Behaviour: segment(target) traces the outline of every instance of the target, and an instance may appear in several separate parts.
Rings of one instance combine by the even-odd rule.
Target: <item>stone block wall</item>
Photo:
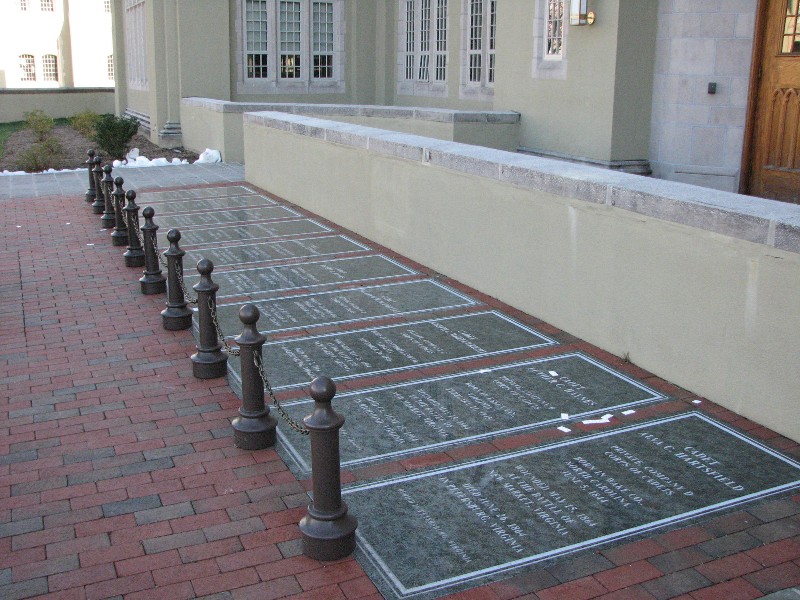
[[[710,0],[706,2],[683,0],[659,0],[658,26],[654,80],[650,158],[654,176],[729,191],[738,191],[747,105],[756,5],[755,0]],[[716,83],[716,94],[708,93],[708,83]]]

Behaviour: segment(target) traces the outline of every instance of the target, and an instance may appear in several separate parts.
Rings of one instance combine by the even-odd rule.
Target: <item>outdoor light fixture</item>
[[[592,11],[587,11],[588,5],[588,0],[571,0],[570,7],[570,25],[592,25],[595,19],[595,13]]]

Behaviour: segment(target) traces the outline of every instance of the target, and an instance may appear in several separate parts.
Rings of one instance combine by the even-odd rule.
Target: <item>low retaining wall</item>
[[[115,109],[114,100],[115,88],[59,88],[55,89],[0,89],[0,122],[8,122],[21,121],[25,119],[25,113],[35,110],[41,110],[53,118],[65,118],[70,117],[82,111],[91,110],[99,114],[114,113]]]
[[[247,180],[434,269],[565,330],[791,438],[800,442],[800,370],[797,366],[797,349],[800,338],[800,207],[791,205],[585,166],[284,113],[264,112],[244,115],[244,144]]]
[[[201,153],[205,148],[219,149],[225,162],[244,162],[242,113],[260,111],[278,111],[292,114],[321,117],[336,121],[369,126],[452,141],[512,151],[517,149],[520,114],[507,111],[465,111],[410,107],[334,104],[252,103],[233,102],[201,98],[183,98],[181,104],[181,123],[184,147]]]

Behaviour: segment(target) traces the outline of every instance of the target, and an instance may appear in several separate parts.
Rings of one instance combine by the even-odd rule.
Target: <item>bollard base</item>
[[[139,279],[142,294],[147,295],[162,294],[166,292],[166,279],[161,275],[145,275]]]
[[[140,267],[144,266],[145,262],[145,257],[143,252],[139,251],[138,253],[134,251],[128,250],[123,255],[125,267]]]
[[[129,240],[127,233],[121,233],[116,231],[111,234],[112,241],[112,245],[116,247],[121,246],[128,246]]]
[[[170,331],[184,330],[190,328],[192,324],[192,311],[186,308],[169,307],[161,312],[163,329]]]
[[[113,229],[115,226],[115,219],[113,214],[109,216],[104,210],[103,214],[105,215],[101,219],[101,227],[108,229]]]
[[[258,417],[250,417],[238,416],[232,420],[231,424],[234,430],[234,445],[238,448],[249,450],[255,450],[264,449],[275,445],[276,439],[276,431],[277,421],[275,417],[269,414]]]
[[[85,196],[85,200],[87,203],[91,203],[95,202],[96,194],[94,190],[90,190],[86,192]]]
[[[357,519],[348,514],[333,520],[322,520],[307,514],[299,522],[302,538],[303,555],[314,559],[324,561],[333,561],[352,554],[355,549],[355,531],[357,527]]]
[[[105,203],[99,200],[100,199],[96,199],[91,206],[93,214],[103,214],[105,210]]]
[[[224,377],[227,373],[227,355],[219,350],[214,351],[199,351],[191,356],[192,368],[194,377],[200,379],[210,379]]]

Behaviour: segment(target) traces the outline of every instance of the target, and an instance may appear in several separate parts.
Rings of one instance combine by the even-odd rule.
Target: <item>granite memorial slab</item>
[[[273,389],[277,390],[306,385],[316,376],[325,375],[338,381],[502,354],[553,345],[554,341],[528,327],[494,311],[486,311],[337,333],[266,343],[263,350],[265,368]],[[240,384],[238,360],[229,360],[229,371],[232,383],[236,389]]]
[[[170,191],[144,192],[137,198],[137,202],[142,206],[147,206],[147,202],[152,203],[199,198],[212,198],[225,197],[250,194],[256,194],[256,191],[248,187],[235,185],[237,186],[229,186],[202,188],[174,190]]]
[[[689,413],[547,445],[379,481],[349,486],[342,491],[350,513],[358,518],[359,560],[386,598],[433,598],[508,576],[525,566],[582,549],[692,519],[800,486],[800,464],[700,413]]]
[[[229,266],[297,259],[346,254],[371,250],[370,248],[342,235],[334,235],[269,242],[216,247],[188,251],[183,264],[194,264],[202,258],[207,258],[213,262],[216,267]]]
[[[194,228],[184,233],[180,241],[181,247],[185,249],[191,246],[214,245],[264,239],[268,239],[324,233],[330,233],[331,229],[311,219],[293,219],[272,222],[250,223],[204,228]],[[160,227],[158,234],[158,242],[160,247],[166,249],[168,245],[166,238],[169,227]]]
[[[302,216],[294,210],[281,206],[268,206],[215,211],[211,212],[175,214],[169,215],[161,215],[156,208],[154,221],[162,229],[180,228],[181,230],[194,227],[273,220]]]
[[[566,419],[578,420],[603,412],[629,409],[634,406],[664,399],[664,395],[578,352],[388,386],[336,395],[335,409],[346,418],[347,426],[340,431],[340,449],[343,468],[355,468],[374,462],[394,460],[416,454],[442,451],[449,447],[481,441],[560,423]],[[295,435],[282,436],[285,448],[303,474],[310,472],[310,456],[307,444],[298,444]],[[313,400],[306,398],[283,404],[292,418],[299,421],[313,411]]]
[[[475,305],[473,300],[437,282],[430,280],[414,280],[405,282],[283,297],[255,302],[261,314],[258,324],[261,332],[267,334],[288,330],[340,324],[386,317],[457,308]],[[242,328],[238,314],[241,304],[217,305],[217,316],[222,330],[236,336]]]
[[[244,269],[214,273],[213,280],[221,287],[216,295],[218,299],[233,296],[249,295],[254,298],[282,291],[311,288],[330,285],[380,280],[418,274],[417,272],[398,263],[381,254],[356,257],[332,259],[274,266]],[[192,286],[200,279],[196,273],[185,278]]]
[[[250,208],[266,206],[277,206],[276,202],[261,195],[248,195],[244,196],[221,197],[211,198],[200,198],[185,200],[162,202],[154,206],[157,215],[161,216],[184,213],[230,209]]]

